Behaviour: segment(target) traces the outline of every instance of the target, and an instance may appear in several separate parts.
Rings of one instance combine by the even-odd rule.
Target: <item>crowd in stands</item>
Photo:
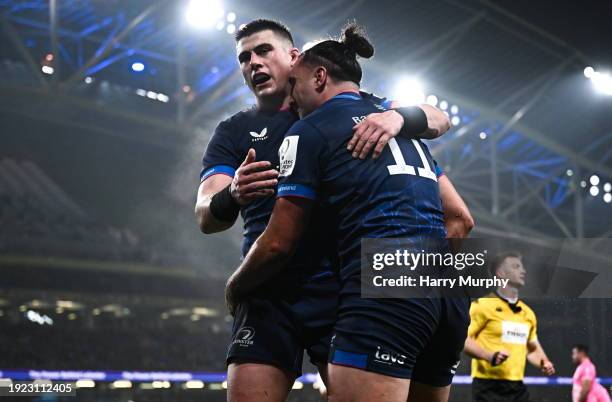
[[[3,368],[62,370],[116,370],[153,371],[225,371],[225,348],[230,336],[228,331],[214,328],[203,319],[190,327],[180,326],[173,328],[154,328],[147,326],[130,325],[124,328],[112,327],[99,328],[95,326],[90,328],[73,325],[43,325],[25,322],[14,325],[1,325],[0,334],[0,354]]]
[[[14,254],[110,260],[123,260],[155,263],[160,257],[144,244],[136,233],[128,228],[117,228],[97,220],[84,210],[41,169],[31,161],[19,161],[9,158],[0,158],[0,165],[0,250],[0,254]]]

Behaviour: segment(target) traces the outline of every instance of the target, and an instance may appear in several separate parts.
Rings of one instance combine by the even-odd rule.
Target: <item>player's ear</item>
[[[326,68],[322,66],[318,66],[314,71],[314,76],[316,89],[320,92],[323,90],[326,84],[329,77],[328,76]]]
[[[294,47],[289,50],[289,54],[291,58],[290,63],[291,66],[293,67],[297,62],[299,58],[300,54],[300,50]]]

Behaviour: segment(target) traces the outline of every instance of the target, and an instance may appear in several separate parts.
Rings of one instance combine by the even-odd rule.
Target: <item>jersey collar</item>
[[[494,293],[497,297],[505,302],[509,307],[513,313],[517,313],[521,311],[522,307],[518,304],[522,301],[519,299],[517,299],[516,303],[512,303],[502,296],[496,291]]]
[[[358,100],[362,99],[361,95],[357,92],[352,92],[346,91],[348,92],[343,92],[336,95],[329,100],[343,99]]]

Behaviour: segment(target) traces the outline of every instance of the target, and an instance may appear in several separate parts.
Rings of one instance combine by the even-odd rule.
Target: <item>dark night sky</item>
[[[612,0],[565,0],[557,1],[545,0],[505,0],[503,1],[494,1],[495,4],[521,17],[527,21],[545,30],[583,52],[592,62],[596,66],[612,69]]]

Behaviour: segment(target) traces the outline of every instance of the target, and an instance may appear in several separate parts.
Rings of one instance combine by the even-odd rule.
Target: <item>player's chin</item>
[[[277,94],[278,90],[274,84],[270,82],[266,82],[265,84],[259,85],[255,87],[255,92],[257,96],[272,96]]]

